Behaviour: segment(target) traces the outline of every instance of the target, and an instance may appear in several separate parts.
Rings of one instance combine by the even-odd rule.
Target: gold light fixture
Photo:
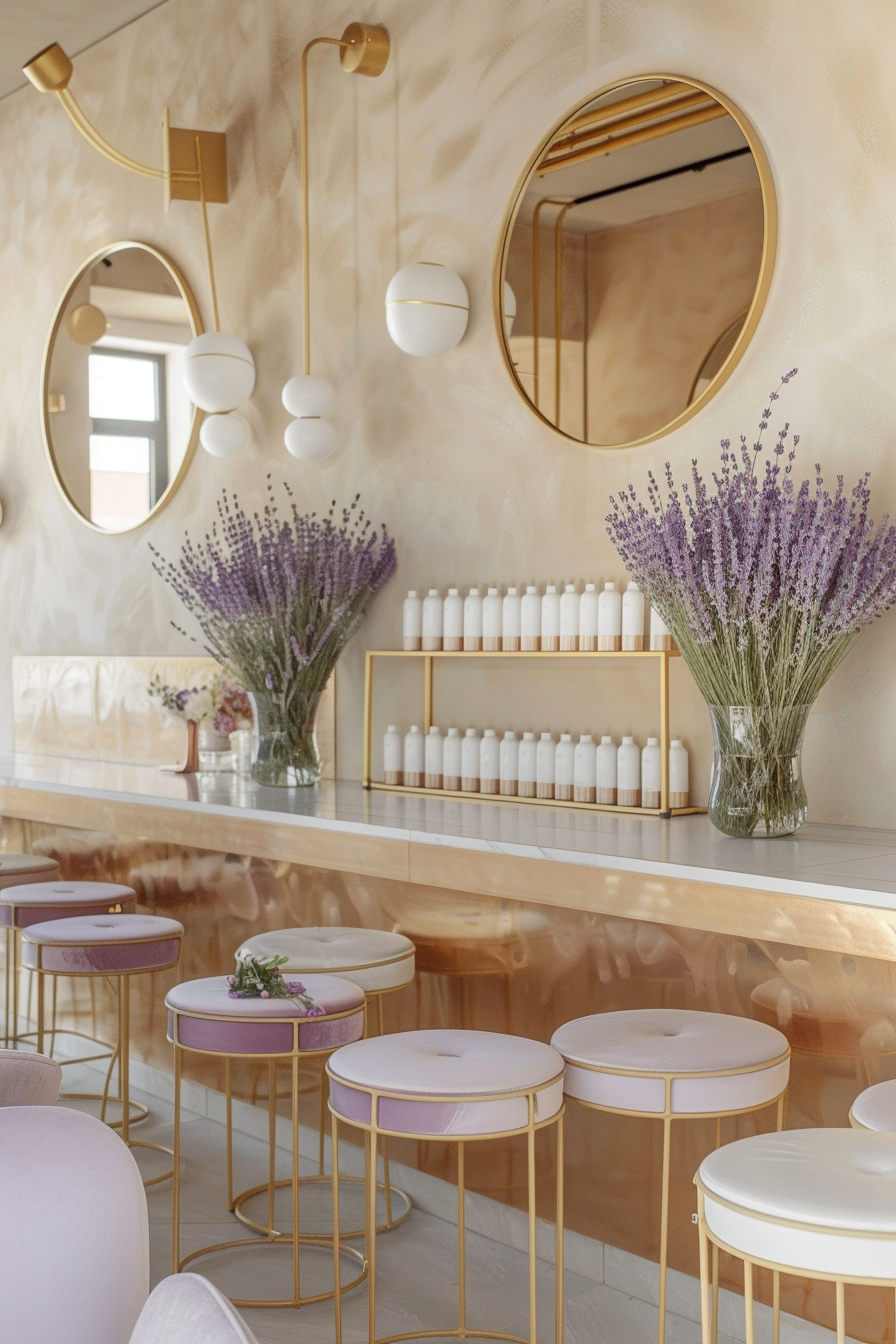
[[[249,440],[249,426],[242,418],[229,415],[251,395],[255,381],[255,363],[249,348],[238,338],[220,332],[218,301],[207,204],[228,202],[226,134],[170,126],[167,107],[163,119],[163,166],[146,165],[124,154],[111,145],[90,122],[68,87],[73,74],[73,63],[58,43],[52,43],[23,67],[24,74],[40,92],[55,93],[74,126],[91,146],[119,167],[163,182],[166,208],[174,200],[196,201],[200,203],[215,330],[195,338],[185,350],[184,381],[189,400],[207,414],[200,427],[200,442],[213,455],[228,456],[242,448]]]
[[[284,407],[295,418],[287,427],[284,436],[285,447],[297,459],[305,461],[321,460],[330,455],[336,445],[336,431],[327,418],[335,406],[336,391],[327,379],[311,375],[311,327],[307,72],[309,54],[316,46],[325,45],[339,47],[341,68],[347,73],[377,78],[386,69],[390,54],[390,38],[383,26],[352,22],[345,30],[341,38],[319,37],[311,40],[304,49],[301,61],[301,156],[303,315],[303,373],[287,381],[282,396]]]

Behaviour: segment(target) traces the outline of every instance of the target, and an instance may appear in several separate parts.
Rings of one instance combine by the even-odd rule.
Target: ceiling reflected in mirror
[[[745,117],[720,93],[689,79],[656,76],[623,82],[601,92],[577,109],[549,136],[533,159],[510,210],[496,270],[496,319],[507,362],[519,391],[541,418],[568,437],[594,446],[621,447],[649,440],[684,422],[711,398],[736,366],[756,329],[770,281],[776,242],[776,210],[771,176],[763,150]],[[508,285],[517,310],[511,325],[507,320]]]

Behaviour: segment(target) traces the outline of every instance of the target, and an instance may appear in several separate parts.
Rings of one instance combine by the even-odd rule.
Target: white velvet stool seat
[[[252,1307],[296,1307],[333,1298],[336,1289],[310,1294],[301,1287],[300,1248],[333,1253],[338,1267],[340,1255],[351,1257],[360,1270],[352,1281],[340,1286],[344,1293],[364,1279],[367,1270],[360,1252],[340,1244],[336,1232],[328,1236],[306,1236],[301,1233],[299,1217],[299,1125],[300,1065],[330,1055],[338,1047],[361,1039],[365,1029],[366,1001],[365,992],[349,980],[331,975],[302,975],[302,993],[311,1005],[302,1003],[298,989],[285,998],[240,997],[227,976],[208,977],[178,984],[166,996],[169,1041],[175,1046],[174,1097],[174,1151],[173,1272],[177,1274],[204,1255],[237,1248],[243,1250],[274,1245],[291,1246],[292,1296],[273,1299],[233,1297],[234,1305]],[[228,1213],[239,1212],[238,1205],[260,1193],[268,1193],[268,1224],[262,1228],[245,1216],[242,1222],[261,1233],[260,1237],[230,1239],[181,1255],[181,1086],[184,1055],[213,1056],[224,1063],[227,1203]],[[269,1067],[268,1180],[235,1197],[233,1186],[231,1072],[233,1060],[266,1061]],[[289,1066],[292,1132],[290,1177],[284,1181],[275,1181],[276,1069],[280,1066]],[[284,1232],[274,1226],[274,1189],[286,1185],[291,1191],[292,1228]]]
[[[61,1066],[48,1056],[22,1050],[0,1049],[0,1108],[14,1106],[54,1106],[60,1090],[62,1075]]]
[[[896,1285],[896,1135],[848,1129],[812,1129],[754,1136],[720,1148],[703,1161],[695,1178],[698,1191],[704,1341],[709,1338],[708,1242],[744,1261],[747,1339],[752,1340],[752,1302],[753,1266],[772,1268],[776,1278],[782,1272],[836,1282],[838,1339],[845,1340],[844,1283]]]
[[[255,935],[244,942],[236,952],[237,960],[246,956],[268,958],[281,954],[289,958],[282,968],[284,974],[333,974],[350,980],[369,994],[400,989],[414,980],[415,946],[403,935],[372,929],[336,926],[280,929]]]
[[[117,980],[118,1012],[118,1039],[113,1058],[118,1060],[121,1119],[112,1122],[126,1144],[171,1155],[171,1150],[155,1144],[131,1141],[132,1112],[136,1110],[136,1119],[146,1118],[147,1108],[141,1103],[131,1102],[129,1082],[130,976],[162,971],[175,967],[179,960],[184,929],[180,922],[164,917],[131,913],[83,912],[70,917],[30,924],[22,930],[22,965],[38,973],[38,1010],[37,1033],[38,1051],[42,1049],[45,1030],[45,980],[60,975],[77,979],[104,979],[108,977]],[[106,898],[119,905],[134,895],[130,888],[116,888],[117,894]],[[105,1120],[108,1098],[109,1075],[104,1092],[98,1099],[101,1103],[100,1119]],[[145,1184],[153,1185],[170,1178],[170,1171],[149,1178]],[[83,887],[107,887],[112,884],[72,884]]]
[[[551,1042],[566,1061],[565,1093],[586,1106],[599,1110],[663,1120],[660,1233],[659,1344],[664,1344],[665,1332],[672,1121],[710,1117],[716,1119],[716,1146],[721,1143],[721,1118],[777,1105],[777,1126],[782,1129],[784,1099],[789,1079],[790,1046],[779,1030],[747,1018],[700,1011],[672,1009],[634,1009],[587,1016],[566,1023],[555,1032]],[[713,1260],[714,1301],[717,1282],[717,1259]]]
[[[12,886],[55,880],[59,876],[60,866],[57,861],[42,855],[1,853],[0,858],[0,891]]]
[[[896,1080],[887,1080],[865,1089],[854,1101],[849,1116],[850,1124],[855,1128],[886,1132],[896,1133]]]
[[[339,1122],[365,1130],[365,1246],[369,1270],[368,1344],[388,1344],[396,1336],[376,1340],[376,1165],[378,1148],[389,1135],[453,1141],[458,1153],[458,1327],[415,1331],[399,1338],[493,1336],[495,1332],[478,1330],[467,1324],[465,1287],[465,1144],[514,1135],[526,1136],[529,1228],[529,1289],[530,1341],[536,1338],[536,1136],[540,1130],[553,1126],[557,1142],[555,1340],[563,1344],[562,1132],[564,1059],[546,1043],[499,1033],[458,1029],[409,1031],[366,1039],[338,1049],[328,1061],[333,1162],[334,1215],[338,1235]],[[336,1344],[342,1344],[341,1304],[336,1298]],[[501,1332],[499,1338],[529,1344],[523,1337]]]

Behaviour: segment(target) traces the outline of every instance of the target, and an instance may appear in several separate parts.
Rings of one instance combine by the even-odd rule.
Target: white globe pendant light
[[[386,292],[386,316],[389,333],[396,345],[406,353],[416,356],[429,356],[443,354],[455,347],[465,334],[469,313],[469,299],[465,283],[455,272],[442,265],[434,263],[415,263],[401,269],[392,279]]]
[[[327,420],[311,417],[295,419],[287,427],[284,434],[284,441],[287,451],[297,460],[305,462],[314,462],[321,461],[331,455],[337,444],[337,435],[335,427]]]
[[[337,431],[327,418],[332,413],[336,403],[336,391],[328,379],[304,373],[289,380],[283,390],[282,399],[285,409],[296,418],[287,426],[284,435],[284,442],[288,452],[298,460],[307,462],[320,461],[329,456],[337,445]]]
[[[221,413],[208,416],[204,419],[200,429],[200,444],[212,456],[224,458],[234,456],[247,447],[251,439],[251,430],[247,421],[237,413]]]
[[[196,337],[186,346],[183,370],[184,387],[192,403],[207,412],[215,414],[233,411],[249,399],[255,387],[255,366],[252,354],[244,342],[236,337],[215,331]]]
[[[331,415],[336,403],[336,391],[332,384],[325,378],[308,374],[296,376],[289,380],[283,390],[282,399],[285,409],[296,418],[321,417],[326,418]]]

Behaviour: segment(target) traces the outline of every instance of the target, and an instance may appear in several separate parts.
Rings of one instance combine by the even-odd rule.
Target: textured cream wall
[[[86,109],[121,148],[139,158],[158,155],[158,122],[166,100],[176,122],[230,130],[233,185],[232,205],[213,209],[224,323],[254,348],[260,376],[250,412],[257,439],[247,456],[223,463],[199,453],[177,498],[150,527],[126,537],[97,538],[67,513],[50,480],[40,439],[37,390],[42,346],[57,297],[85,256],[113,238],[143,238],[170,252],[191,278],[208,313],[197,212],[183,204],[164,217],[156,184],[125,175],[81,143],[55,103],[24,89],[0,105],[0,490],[7,516],[0,536],[0,707],[3,743],[11,742],[10,653],[190,653],[168,623],[178,607],[149,568],[148,539],[171,554],[183,531],[210,521],[216,493],[226,483],[254,506],[269,470],[315,508],[360,489],[375,518],[387,518],[399,541],[400,575],[343,661],[339,676],[340,773],[359,774],[362,645],[394,642],[403,588],[415,585],[619,575],[602,524],[609,493],[670,457],[681,471],[694,454],[709,459],[720,436],[748,432],[780,371],[801,365],[786,408],[802,433],[807,457],[852,476],[872,468],[879,509],[896,506],[893,458],[896,360],[896,11],[887,0],[558,0],[384,0],[364,13],[328,1],[173,0],[79,58],[75,84]],[[568,444],[538,422],[515,393],[499,353],[491,313],[491,272],[503,214],[526,159],[545,130],[573,104],[612,79],[656,70],[695,75],[725,90],[751,117],[765,144],[778,182],[781,217],[779,263],[765,315],[750,352],[720,396],[682,431],[622,456]],[[823,696],[811,727],[806,766],[815,818],[892,824],[896,799],[894,617],[869,634]],[[284,456],[279,392],[300,356],[298,73],[303,42],[359,16],[380,19],[393,33],[395,59],[379,83],[347,79],[328,52],[313,57],[311,153],[316,368],[338,384],[341,456],[323,469],[301,467]],[[398,265],[425,258],[456,266],[469,284],[472,309],[468,336],[441,360],[413,361],[390,344],[383,324],[383,290]],[[704,718],[695,704],[678,723],[691,736],[702,734],[700,778],[706,762]]]

